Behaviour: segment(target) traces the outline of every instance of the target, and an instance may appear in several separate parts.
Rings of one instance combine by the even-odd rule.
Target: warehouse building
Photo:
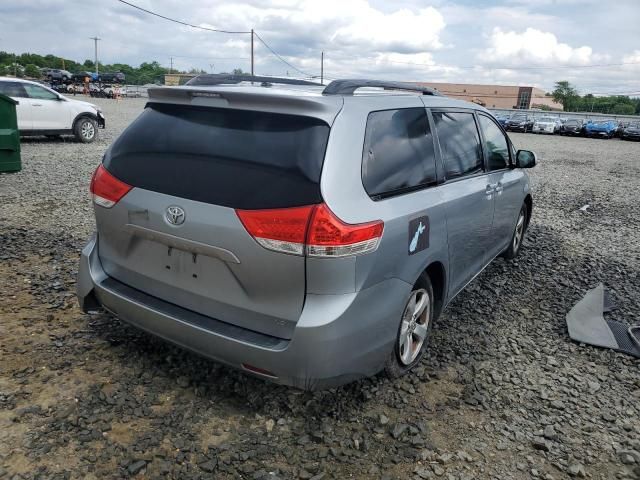
[[[489,85],[419,82],[419,84],[436,89],[444,95],[478,104],[487,108],[516,109],[530,109],[541,108],[562,111],[562,105],[554,101],[552,97],[539,88],[522,86]]]

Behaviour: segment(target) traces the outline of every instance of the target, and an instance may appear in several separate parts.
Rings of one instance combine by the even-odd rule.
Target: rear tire
[[[507,260],[512,260],[519,254],[525,234],[527,225],[528,211],[526,204],[523,204],[520,211],[509,246],[502,255]]]
[[[74,134],[77,140],[83,143],[91,143],[96,140],[98,134],[98,130],[97,123],[92,119],[88,117],[83,117],[76,121],[74,128]]]
[[[402,376],[418,364],[426,351],[434,319],[434,300],[432,284],[427,274],[423,273],[419,278],[413,288],[401,317],[393,348],[386,361],[384,371],[389,378],[396,378]]]

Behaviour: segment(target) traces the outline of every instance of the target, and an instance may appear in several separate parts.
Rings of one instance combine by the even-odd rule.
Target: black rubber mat
[[[618,348],[614,350],[640,358],[640,347],[632,338],[633,333],[629,333],[629,325],[619,322],[611,320],[606,320],[606,321],[618,344]],[[638,334],[636,329],[635,334]]]

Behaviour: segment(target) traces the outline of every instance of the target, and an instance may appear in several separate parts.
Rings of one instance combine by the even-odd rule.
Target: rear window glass
[[[104,165],[116,177],[133,186],[170,195],[228,207],[246,209],[279,208],[319,203],[321,199],[319,182],[329,131],[328,124],[315,118],[262,112],[149,103],[145,110],[114,143],[105,156]]]
[[[365,189],[370,196],[381,198],[428,186],[436,181],[436,166],[433,140],[425,108],[409,108],[405,109],[372,112],[368,115],[362,161],[362,178]]]
[[[474,118],[473,113],[433,112],[433,116],[440,146],[445,170],[445,174],[448,179],[483,171],[482,152],[477,129]]]

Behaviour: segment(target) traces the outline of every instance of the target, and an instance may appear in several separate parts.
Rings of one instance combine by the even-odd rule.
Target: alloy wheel
[[[404,312],[398,340],[398,351],[401,363],[406,366],[414,362],[418,356],[427,337],[429,324],[431,304],[428,292],[425,289],[421,288],[412,292]]]
[[[87,140],[91,140],[94,137],[95,133],[95,129],[94,125],[90,122],[86,121],[82,124],[81,129],[81,136]]]
[[[519,250],[523,237],[524,233],[525,219],[525,214],[524,210],[521,210],[519,215],[514,234],[513,241],[513,249],[515,253]]]

